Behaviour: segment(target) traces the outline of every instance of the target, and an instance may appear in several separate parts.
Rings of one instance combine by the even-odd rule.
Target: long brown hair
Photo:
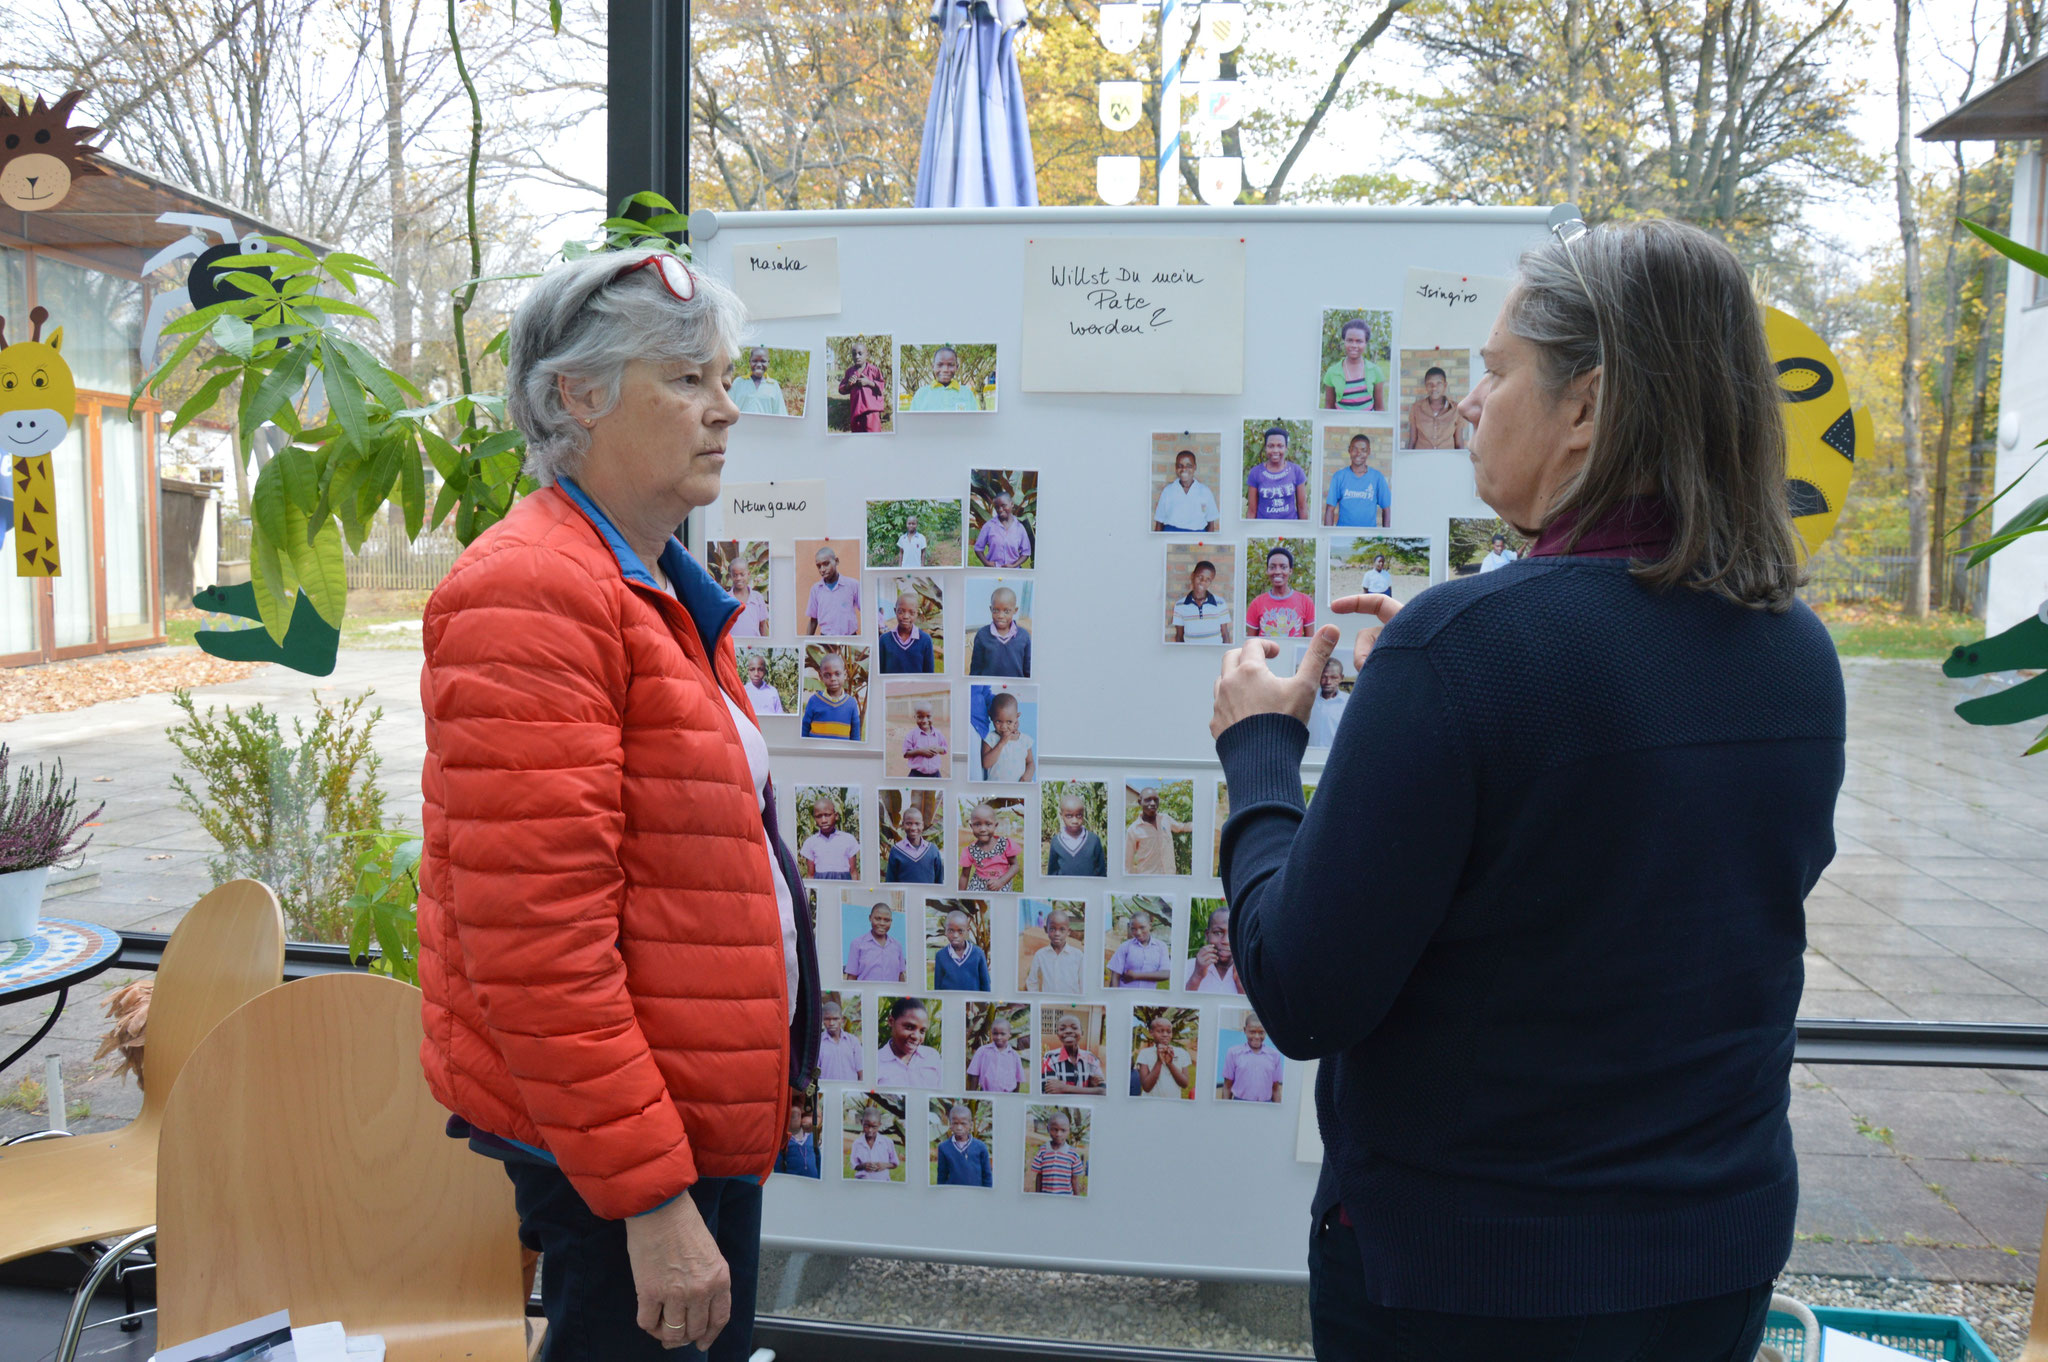
[[[1803,577],[1785,491],[1786,455],[1780,392],[1760,313],[1741,263],[1723,243],[1699,229],[1664,219],[1596,228],[1568,241],[1554,239],[1525,252],[1505,320],[1509,330],[1537,345],[1553,392],[1600,369],[1594,438],[1582,466],[1547,511],[1546,522],[1568,512],[1575,518],[1565,548],[1625,500],[1643,495],[1660,499],[1674,529],[1670,548],[1662,560],[1633,564],[1634,577],[1657,590],[1683,584],[1752,608],[1785,611]]]

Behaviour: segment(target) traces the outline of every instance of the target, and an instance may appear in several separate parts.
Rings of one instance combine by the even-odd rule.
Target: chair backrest
[[[193,1050],[217,1024],[244,1003],[281,984],[286,930],[279,902],[269,887],[256,880],[240,879],[224,883],[201,898],[177,925],[164,949],[149,1007],[144,1046],[144,1119],[158,1117]]]
[[[284,1307],[299,1325],[339,1319],[350,1333],[384,1334],[392,1362],[412,1356],[524,1359],[525,1343],[517,1220],[510,1183],[499,1166],[445,1135],[445,1116],[428,1091],[418,1058],[423,1034],[419,990],[386,977],[340,972],[293,982],[254,998],[217,1026],[188,1061],[165,1111],[158,1161],[159,1344],[166,1347]]]

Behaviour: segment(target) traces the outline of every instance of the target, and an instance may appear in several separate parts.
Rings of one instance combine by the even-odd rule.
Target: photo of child
[[[861,613],[860,543],[853,539],[799,539],[794,541],[795,595],[805,602],[798,633],[805,637],[858,639],[864,636],[865,622]]]
[[[1131,777],[1125,780],[1124,813],[1126,821],[1124,870],[1127,875],[1192,875],[1193,780]]]
[[[1012,1002],[970,1002],[966,1004],[967,1049],[966,1080],[967,1090],[997,1094],[1021,1094],[1030,1092],[1031,1050],[1031,1004]]]
[[[1034,583],[1030,578],[976,576],[965,579],[964,588],[968,619],[966,625],[972,639],[967,667],[968,675],[1027,678],[1031,675],[1031,632]]]
[[[1089,1110],[1083,1107],[1033,1106],[1027,1108],[1024,1169],[1024,1188],[1028,1193],[1085,1198],[1088,1187],[1088,1158]]]
[[[969,508],[970,566],[1002,568],[1032,568],[1034,548],[1039,530],[1036,514],[1039,474],[1033,470],[974,470],[970,474]]]
[[[792,1098],[789,1108],[785,1145],[775,1160],[772,1172],[816,1180],[823,1174],[818,1140],[820,1091],[814,1082],[799,1096]]]
[[[1320,409],[1346,411],[1382,411],[1388,409],[1387,379],[1392,321],[1390,311],[1351,308],[1325,310],[1322,315],[1318,404]]]
[[[1232,645],[1236,640],[1233,617],[1238,547],[1230,543],[1173,543],[1166,546],[1164,574],[1165,590],[1164,643],[1191,644],[1211,647]]]
[[[1023,886],[1022,842],[1025,832],[1026,811],[1024,798],[1011,796],[993,796],[983,799],[968,797],[959,800],[961,822],[958,829],[958,888],[1002,892],[1020,892]]]
[[[1465,450],[1470,429],[1457,404],[1470,390],[1470,351],[1459,349],[1404,349],[1400,351],[1399,379],[1402,399],[1407,405],[1400,427],[1400,448],[1412,450]]]
[[[1186,991],[1243,996],[1244,988],[1237,976],[1229,935],[1230,911],[1226,900],[1216,897],[1193,897],[1190,902],[1187,936],[1188,960],[1181,984]]]
[[[1327,659],[1319,678],[1317,693],[1312,701],[1308,722],[1308,748],[1326,749],[1332,746],[1355,683],[1350,676],[1341,650]],[[1310,644],[1303,642],[1295,645],[1292,657],[1292,668],[1297,671]]]
[[[1247,545],[1245,637],[1304,638],[1312,635],[1315,626],[1316,540],[1306,538],[1278,539],[1253,538]]]
[[[1106,850],[1108,786],[1101,782],[1068,782],[1048,782],[1041,789],[1041,838],[1044,873],[1049,876],[1103,878],[1108,875]]]
[[[883,872],[884,883],[940,885],[946,882],[944,792],[937,790],[885,786],[877,789],[882,846],[886,848]]]
[[[960,500],[897,499],[866,502],[867,566],[874,567],[925,568],[961,566],[963,512]]]
[[[1153,509],[1149,528],[1156,533],[1216,533],[1220,526],[1220,504],[1217,494],[1221,470],[1221,433],[1154,432],[1151,439]]]
[[[892,373],[896,353],[892,336],[882,335],[827,336],[827,430],[832,433],[868,434],[894,431],[894,387]]]
[[[796,792],[797,855],[800,869],[807,880],[858,880],[862,842],[860,822],[860,786],[798,786]]]
[[[988,1100],[960,1097],[928,1098],[929,1123],[930,1185],[937,1186],[992,1188],[994,1128],[994,1104]]]
[[[1131,1034],[1133,1096],[1193,1100],[1196,1094],[1196,1072],[1199,1055],[1200,1011],[1193,1007],[1135,1006]]]
[[[996,409],[998,347],[993,343],[951,343],[934,345],[903,345],[900,350],[898,383],[899,409],[907,413],[993,413]]]
[[[1025,992],[1076,995],[1083,993],[1086,952],[1085,931],[1086,901],[1025,898],[1020,902],[1018,945],[1019,986]]]
[[[737,662],[747,699],[758,719],[773,715],[790,716],[796,714],[800,705],[802,671],[798,648],[741,647],[738,651]]]
[[[988,900],[968,898],[932,898],[926,900],[926,938],[925,949],[927,986],[936,991],[988,993],[994,990],[990,965],[992,923]]]
[[[804,648],[800,737],[846,742],[862,742],[865,732],[865,709],[868,681],[868,649],[862,645],[814,644]]]
[[[938,578],[920,573],[901,573],[871,577],[878,616],[876,649],[882,674],[928,674],[944,672],[944,593]]]
[[[1111,895],[1109,927],[1105,941],[1104,983],[1108,988],[1121,990],[1136,989],[1164,991],[1173,987],[1172,904],[1166,897],[1153,895]]]
[[[841,940],[845,943],[842,974],[850,982],[907,983],[906,925],[902,891],[880,891],[861,895],[850,895],[841,905]]]
[[[942,1086],[941,1053],[942,1000],[928,997],[882,995],[878,1000],[878,1029],[880,1034],[874,1083],[879,1087],[936,1089]]]
[[[1243,513],[1244,519],[1310,521],[1310,478],[1307,465],[1310,454],[1311,422],[1300,420],[1254,420],[1243,421],[1242,467]]]
[[[903,1151],[906,1147],[904,1118],[908,1108],[908,1098],[895,1094],[848,1092],[843,1097],[844,1177],[854,1181],[879,1184],[902,1184],[905,1177]]]
[[[1035,781],[1037,773],[1038,686],[1014,681],[971,684],[969,722],[978,737],[978,758],[970,769],[971,781],[1015,784]]]
[[[734,371],[739,375],[728,392],[742,414],[800,418],[805,414],[811,353],[808,349],[770,347],[758,345],[742,350],[735,358]]]
[[[1381,535],[1331,537],[1327,542],[1330,600],[1362,593],[1386,594],[1406,604],[1431,584],[1431,540],[1427,537],[1405,537]]]
[[[1046,1095],[1102,1095],[1107,1091],[1103,1057],[1106,1033],[1106,1006],[1098,1004],[1046,1004],[1039,1005],[1040,1035],[1039,1091]]]
[[[1229,796],[1226,781],[1219,780],[1216,785],[1215,806],[1212,840],[1212,861],[1211,878],[1222,878],[1221,857],[1221,846],[1223,830],[1229,816]]]
[[[952,773],[950,688],[944,681],[893,679],[883,682],[885,713],[885,774],[893,778],[929,780],[949,779]]]
[[[1448,572],[1453,576],[1464,576],[1495,571],[1525,555],[1528,547],[1527,539],[1498,517],[1451,518],[1447,539]]]
[[[1220,1055],[1215,1096],[1220,1101],[1269,1103],[1277,1106],[1282,1101],[1285,1060],[1268,1042],[1266,1031],[1252,1009],[1226,1007],[1221,1010],[1217,1049]]]
[[[712,540],[707,544],[706,567],[712,576],[741,606],[730,631],[736,642],[768,637],[770,633],[769,544],[764,540]]]
[[[1393,474],[1393,427],[1383,426],[1328,426],[1322,431],[1320,522],[1325,527],[1383,528],[1391,524],[1391,482]]]
[[[826,991],[821,994],[821,1030],[818,1069],[818,1080],[860,1082],[865,1078],[865,1053],[861,1038],[862,995],[857,991]],[[863,920],[859,929],[865,931],[868,924]]]

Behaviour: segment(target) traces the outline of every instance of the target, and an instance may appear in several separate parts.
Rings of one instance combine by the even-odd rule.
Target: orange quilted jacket
[[[807,914],[797,912],[803,993],[791,1022],[778,911],[763,845],[772,846],[800,906],[805,900],[792,857],[757,807],[746,759],[719,688],[749,712],[726,631],[738,606],[674,543],[661,560],[683,601],[669,594],[572,483],[531,494],[460,557],[426,609],[422,693],[427,735],[418,927],[425,1022],[422,1062],[435,1097],[474,1128],[546,1151],[597,1215],[616,1219],[661,1205],[703,1176],[765,1177],[783,1144],[791,1073],[807,1075],[816,1031],[817,970]]]

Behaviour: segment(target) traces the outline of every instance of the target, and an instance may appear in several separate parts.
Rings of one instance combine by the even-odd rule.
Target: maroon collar
[[[1577,521],[1577,513],[1568,511],[1554,518],[1540,533],[1527,552],[1529,557],[1563,556],[1627,558],[1654,561],[1667,556],[1673,536],[1673,526],[1660,499],[1642,495],[1623,500],[1579,535],[1576,542],[1566,546]]]

